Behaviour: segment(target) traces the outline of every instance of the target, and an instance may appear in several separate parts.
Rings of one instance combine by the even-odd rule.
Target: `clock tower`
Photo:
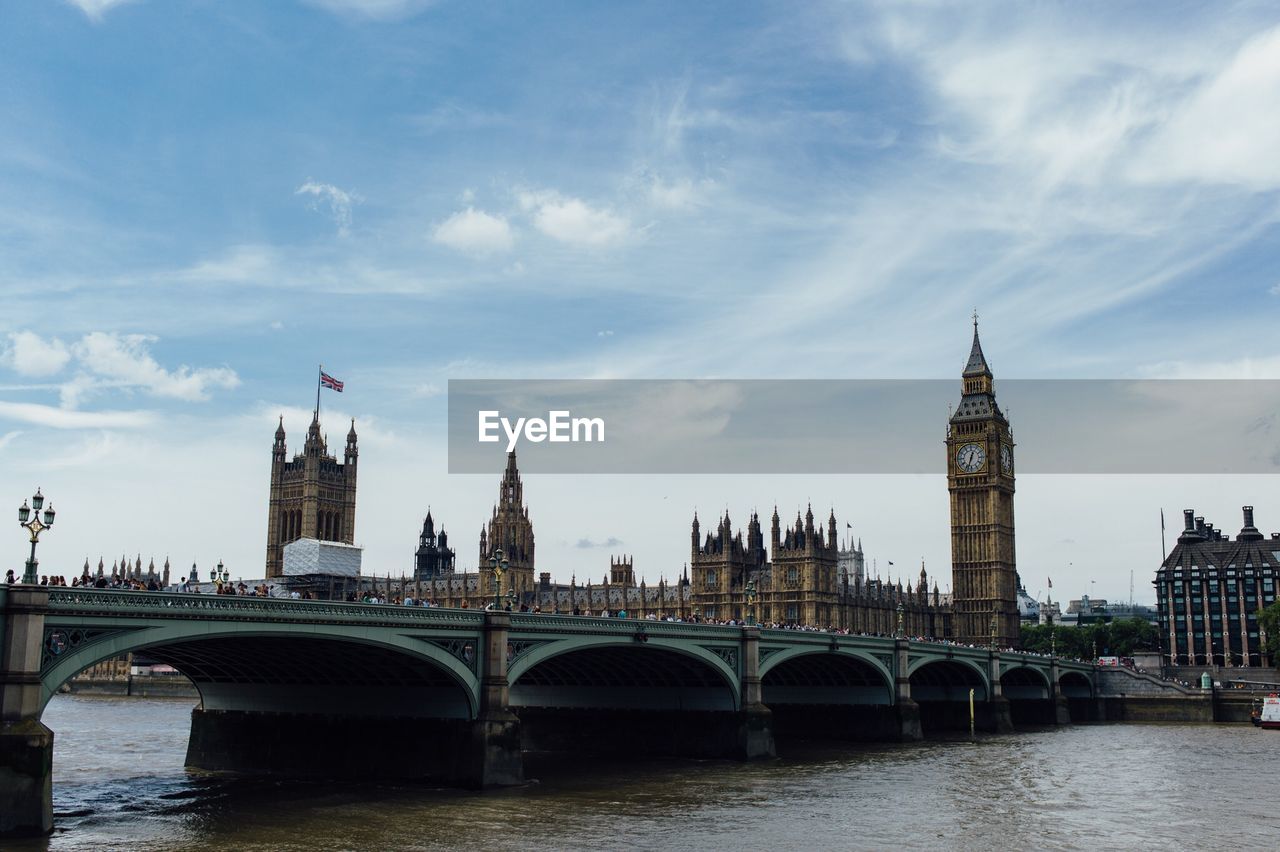
[[[958,407],[949,420],[946,438],[948,485],[950,495],[954,640],[983,646],[991,643],[993,631],[998,647],[1016,646],[1020,640],[1020,621],[1016,597],[1017,582],[1015,552],[1013,500],[1015,490],[1013,444],[1009,422],[996,404],[992,374],[981,349],[975,312],[973,345],[962,375],[962,396]]]

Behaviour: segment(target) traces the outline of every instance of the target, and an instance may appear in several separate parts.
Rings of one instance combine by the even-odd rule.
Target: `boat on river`
[[[1259,719],[1259,726],[1265,729],[1280,729],[1280,695],[1272,694],[1263,699],[1262,709]]]

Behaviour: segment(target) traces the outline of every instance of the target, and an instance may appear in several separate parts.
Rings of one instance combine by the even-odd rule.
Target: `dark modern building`
[[[1252,505],[1243,507],[1243,527],[1234,540],[1188,509],[1184,511],[1185,527],[1176,544],[1159,569],[1155,581],[1163,659],[1167,665],[1255,666],[1270,666],[1257,616],[1260,611],[1276,601],[1276,580],[1280,573],[1280,532],[1265,536],[1255,525]]]

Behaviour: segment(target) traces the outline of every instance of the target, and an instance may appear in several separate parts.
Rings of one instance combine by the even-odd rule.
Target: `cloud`
[[[184,365],[170,371],[160,366],[149,352],[148,345],[158,338],[146,335],[120,335],[112,333],[94,332],[84,336],[72,349],[83,371],[62,388],[63,405],[74,408],[83,395],[101,386],[104,381],[113,387],[136,388],[154,396],[190,401],[207,400],[214,389],[234,389],[241,381],[231,368],[194,368]]]
[[[1276,96],[1280,89],[1280,27],[1273,28],[1245,42],[1220,71],[1211,76],[1180,103],[1156,132],[1139,155],[1132,171],[1136,178],[1151,180],[1189,180],[1243,185],[1260,191],[1280,186],[1280,160],[1274,153],[1280,150],[1280,108]]]
[[[140,428],[153,424],[154,416],[148,411],[108,411],[86,412],[32,403],[15,403],[0,401],[0,419],[57,429],[75,429]],[[10,434],[5,436],[4,443],[11,439]]]
[[[587,538],[579,539],[574,546],[579,549],[609,548],[613,548],[623,545],[622,541],[615,537],[611,537],[603,541],[597,542]]]
[[[72,357],[66,345],[56,338],[44,339],[29,330],[10,334],[10,345],[5,351],[1,360],[21,375],[31,377],[43,377],[53,375],[61,371]]]
[[[409,123],[425,134],[432,134],[442,132],[471,131],[499,127],[510,123],[511,119],[504,114],[446,102],[428,112],[408,118]],[[471,198],[467,197],[463,200],[469,202]]]
[[[531,215],[534,226],[543,234],[563,243],[591,247],[602,247],[627,242],[635,236],[630,221],[606,208],[593,207],[580,199],[562,195],[553,191],[523,191],[516,194],[522,209]]]
[[[707,193],[714,187],[714,182],[706,179],[695,182],[687,178],[668,182],[655,176],[648,183],[647,192],[650,203],[656,207],[673,210],[688,210],[704,205]]]
[[[338,228],[339,236],[348,236],[352,222],[352,206],[359,202],[360,198],[331,184],[320,183],[309,179],[295,191],[295,195],[306,195],[311,196],[310,208],[317,209],[323,204],[327,204],[331,216]]]
[[[68,3],[77,7],[94,23],[99,23],[107,12],[116,7],[136,0],[67,0]]]
[[[1258,357],[1244,357],[1232,360],[1194,362],[1182,360],[1161,362],[1139,368],[1139,373],[1147,377],[1161,379],[1251,380],[1280,380],[1280,356],[1262,356]]]
[[[462,252],[479,255],[511,251],[514,243],[513,232],[508,222],[503,218],[470,207],[455,213],[435,228],[432,239],[436,242]]]
[[[403,20],[418,14],[434,4],[435,0],[305,0],[308,4],[336,14],[382,22]]]

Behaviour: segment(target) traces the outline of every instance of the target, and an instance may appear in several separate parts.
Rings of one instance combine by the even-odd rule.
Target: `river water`
[[[422,849],[505,850],[514,848],[577,849],[913,849],[1276,848],[1280,843],[1274,788],[1280,734],[1243,725],[1099,725],[908,745],[791,747],[777,761],[749,764],[716,761],[610,762],[564,759],[528,764],[526,787],[482,794],[411,786],[229,779],[183,769],[192,700],[59,696],[50,703],[43,720],[56,732],[54,774],[55,834],[47,840],[14,844],[13,848],[71,850],[131,849],[346,850]],[[391,749],[412,730],[374,725],[352,731],[373,749]]]

